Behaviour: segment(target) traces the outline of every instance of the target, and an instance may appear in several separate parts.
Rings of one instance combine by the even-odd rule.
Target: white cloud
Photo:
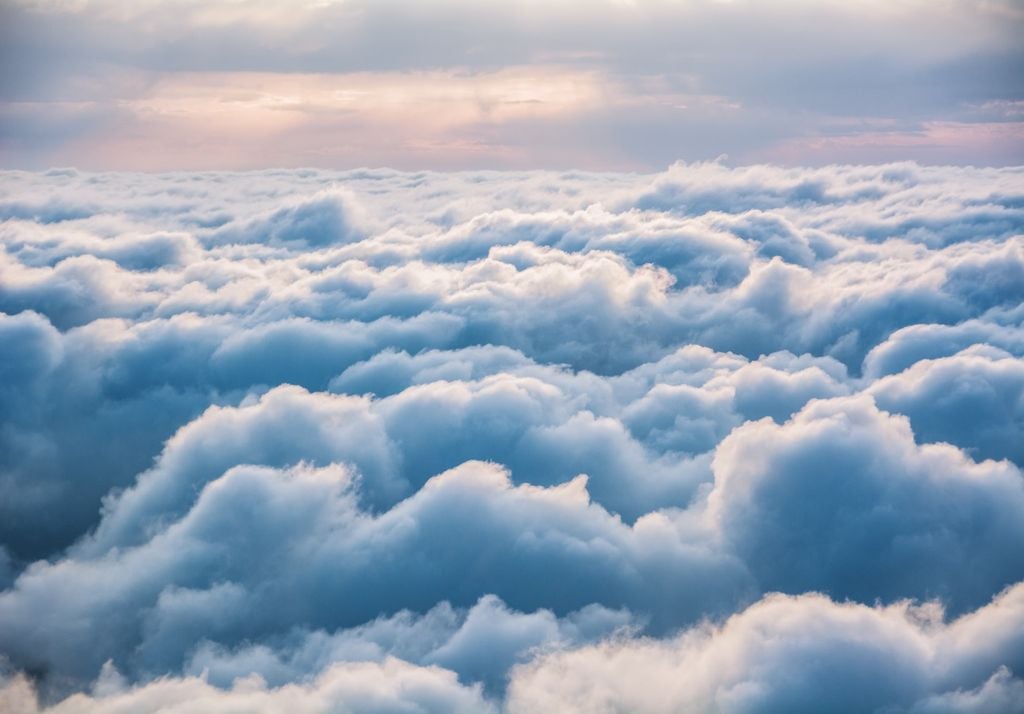
[[[396,659],[388,659],[380,663],[364,662],[335,665],[308,684],[292,684],[270,689],[257,677],[239,680],[228,690],[214,687],[199,677],[162,679],[143,686],[91,696],[84,694],[75,695],[52,707],[40,707],[36,695],[24,679],[14,678],[0,690],[0,701],[14,714],[42,714],[137,713],[232,712],[243,711],[308,713],[347,712],[371,714],[427,713],[480,714],[495,712],[496,708],[484,699],[479,687],[461,687],[452,672],[436,667],[418,667]]]
[[[944,623],[940,608],[899,603],[885,608],[835,603],[819,595],[771,596],[717,626],[705,625],[668,640],[621,640],[545,656],[514,670],[507,709],[511,712],[553,711],[578,712],[628,711],[648,714],[689,710],[723,713],[817,711],[825,702],[831,712],[893,711],[999,711],[1002,705],[1013,711],[1022,703],[1022,682],[997,663],[1008,657],[1019,667],[1022,587],[1016,586],[973,615]],[[1015,630],[1017,634],[986,641],[970,630],[985,626]]]

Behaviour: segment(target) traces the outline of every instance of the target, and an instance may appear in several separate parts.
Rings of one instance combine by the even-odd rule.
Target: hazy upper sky
[[[1024,163],[1024,1],[899,0],[851,2],[754,2],[750,0],[525,0],[502,2],[458,0],[0,0],[0,166],[30,168],[70,165],[93,169],[221,169],[275,167],[519,168],[656,169],[677,161],[728,156],[731,163],[763,161],[794,164],[912,159],[927,163],[1003,165]]]

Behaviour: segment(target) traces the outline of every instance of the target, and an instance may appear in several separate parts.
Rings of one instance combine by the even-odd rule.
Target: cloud
[[[251,457],[256,445],[286,463],[295,457],[276,454],[283,444],[300,451],[317,442],[294,440],[317,424],[350,423],[366,398],[333,397],[314,411],[302,390],[281,388],[264,403],[286,410],[241,441],[211,424],[263,419],[261,409],[216,410],[174,440],[159,468],[110,505],[98,531],[58,564],[32,566],[0,598],[1,646],[24,667],[76,682],[93,677],[107,658],[135,676],[180,670],[198,639],[211,638],[225,646],[287,633],[297,627],[352,628],[381,612],[422,611],[444,598],[464,608],[490,592],[527,613],[543,607],[563,616],[593,603],[643,614],[654,634],[744,601],[753,591],[822,589],[859,600],[940,597],[957,613],[982,604],[1020,571],[1018,514],[1024,500],[1019,470],[992,462],[975,464],[948,446],[917,447],[905,422],[875,410],[867,396],[812,402],[790,422],[754,421],[733,431],[717,449],[707,511],[697,502],[691,512],[647,514],[630,527],[589,499],[584,476],[553,488],[511,484],[507,471],[474,461],[427,481],[413,496],[376,515],[360,508],[351,473],[339,467],[278,469],[222,463],[203,466],[218,475],[201,486],[187,481],[212,448],[231,443]],[[436,661],[494,682],[499,673],[474,668],[454,644],[435,652]],[[327,438],[327,443],[358,458],[356,444],[374,459],[374,440],[356,432],[353,443]],[[317,595],[307,603],[292,599],[291,587]],[[106,585],[86,597],[84,583],[99,579]],[[837,476],[822,484],[822,468],[827,464]],[[989,524],[981,531],[972,525],[983,513]],[[522,621],[509,629],[514,635],[530,630]],[[104,644],[97,643],[94,629],[103,626]],[[53,624],[41,628],[42,607]]]
[[[496,596],[486,595],[468,610],[453,609],[446,601],[432,608],[422,616],[406,611],[334,633],[299,631],[288,633],[275,649],[265,644],[248,645],[232,650],[213,644],[201,644],[190,658],[185,671],[198,674],[219,686],[226,687],[236,680],[257,673],[273,686],[302,679],[312,672],[322,671],[337,661],[380,661],[392,656],[423,665],[439,665],[458,673],[462,681],[483,682],[492,694],[503,692],[507,672],[514,663],[528,660],[537,652],[578,645],[629,630],[635,623],[629,612],[591,605],[560,619],[548,610],[525,613],[512,611]]]
[[[321,193],[301,202],[279,208],[263,215],[246,220],[233,222],[219,228],[211,234],[210,239],[214,244],[253,243],[263,245],[292,245],[299,249],[321,247],[340,243],[357,242],[368,235],[367,217],[361,214],[359,207],[344,190],[335,189]]]
[[[0,599],[0,646],[19,667],[44,674],[52,691],[93,679],[107,658],[132,677],[178,671],[200,638],[231,647],[285,633],[302,626],[332,629],[354,627],[384,613],[426,610],[442,600],[466,608],[491,592],[513,607],[529,613],[543,608],[576,621],[576,628],[610,619],[590,604],[645,613],[656,631],[716,610],[749,592],[749,578],[737,560],[681,533],[670,519],[653,513],[630,527],[588,499],[585,476],[556,487],[513,486],[500,467],[472,461],[430,480],[414,495],[379,516],[361,511],[351,490],[351,475],[340,467],[298,467],[285,471],[253,466],[237,466],[204,487],[189,511],[180,517],[147,515],[141,523],[149,528],[145,543],[74,554],[53,565],[40,562],[28,569]],[[477,666],[469,655],[478,617],[471,612],[461,633],[432,656],[493,680],[495,664]],[[507,635],[520,643],[525,627],[516,626]]]
[[[864,602],[902,597],[941,598],[956,613],[979,606],[1016,579],[1024,566],[1024,530],[1017,515],[1024,506],[1024,479],[1019,469],[1006,462],[973,462],[958,450],[942,444],[915,445],[909,420],[880,411],[867,395],[810,402],[803,410],[781,426],[769,420],[747,422],[724,439],[714,454],[715,485],[708,497],[708,515],[757,576],[764,589],[791,592],[814,590]]]
[[[537,172],[262,171],[245,174],[0,173],[0,553],[0,655],[6,660],[1,708],[144,711],[162,700],[184,709],[311,707],[333,697],[352,710],[477,710],[701,708],[711,711],[817,710],[825,686],[851,711],[1012,711],[1022,697],[1018,594],[1024,574],[1024,478],[1021,474],[1022,239],[1020,171],[897,164],[796,169],[767,165],[731,169],[720,163],[678,164],[658,175]]]
[[[647,713],[692,710],[716,712],[787,712],[816,710],[825,701],[832,711],[999,711],[1000,706],[1019,707],[1023,683],[1011,670],[994,663],[1008,656],[1019,668],[1020,644],[1013,635],[990,640],[972,637],[975,627],[1009,627],[1021,631],[1020,585],[972,615],[946,622],[939,608],[901,603],[882,608],[836,603],[820,595],[770,596],[717,626],[705,625],[668,640],[624,640],[547,655],[514,670],[507,709],[511,712],[548,711],[580,712],[624,710]]]
[[[810,711],[826,700],[835,711],[954,712],[999,712],[1015,710],[1023,699],[1024,683],[1012,672],[1020,667],[1021,586],[1006,590],[978,612],[948,620],[938,604],[902,602],[883,607],[834,602],[817,593],[798,596],[770,595],[719,624],[705,623],[666,639],[635,638],[624,634],[594,645],[546,651],[513,669],[505,711],[606,711],[667,712],[687,708],[716,712]],[[216,686],[204,676],[170,677],[131,687],[110,663],[87,694],[78,694],[51,708],[41,708],[33,686],[21,675],[9,676],[0,686],[0,698],[12,712],[144,711],[172,708],[209,711],[248,709],[267,711],[286,706],[299,711],[324,711],[342,706],[346,711],[455,711],[494,712],[499,708],[475,686],[459,685],[454,672],[434,665],[415,665],[393,657],[351,663],[343,658],[297,684],[270,684],[259,674],[242,675],[226,686]],[[247,672],[259,672],[275,659],[272,652],[251,650],[237,653],[229,660]],[[386,637],[387,627],[418,628],[451,618],[450,611],[431,612],[422,621],[379,621],[367,627]],[[311,647],[353,648],[357,642],[320,637]],[[473,612],[498,607],[499,618],[488,634],[509,622],[496,602],[482,601]],[[471,612],[459,633],[475,629]],[[530,626],[522,622],[516,636],[529,636]],[[440,650],[465,642],[458,635]]]
[[[930,442],[949,442],[968,450],[979,458],[1012,460],[1018,465],[1024,464],[1024,440],[1022,412],[1024,405],[1024,361],[988,344],[968,348],[951,356],[933,360],[922,359],[903,372],[877,380],[869,389],[882,407],[909,415],[917,439]]]
[[[1017,356],[1024,354],[1024,334],[1017,325],[995,321],[969,320],[956,325],[924,324],[912,325],[896,331],[869,352],[864,361],[864,375],[873,379],[903,371],[921,360],[949,357],[973,345],[989,345],[1006,350]]]
[[[311,682],[268,689],[258,676],[240,680],[228,691],[212,686],[201,678],[162,679],[146,685],[121,691],[102,691],[97,695],[78,694],[53,707],[40,707],[31,686],[22,678],[11,679],[0,691],[0,701],[19,714],[86,714],[92,712],[171,712],[178,711],[229,712],[241,709],[253,711],[284,711],[317,713],[331,711],[376,713],[421,712],[480,714],[498,711],[481,696],[479,687],[460,687],[452,672],[434,667],[417,667],[393,658],[380,663],[362,662],[335,665]]]
[[[0,314],[0,340],[5,344],[0,362],[0,419],[0,487],[4,495],[0,509],[0,540],[17,558],[40,559],[68,544],[95,523],[102,498],[112,489],[127,486],[180,424],[198,415],[212,395],[187,379],[171,387],[171,371],[195,354],[194,350],[150,360],[167,342],[167,331],[144,330],[148,339],[133,340],[133,331],[123,324],[101,321],[81,330],[60,334],[45,317],[29,311],[11,316]],[[166,367],[161,379],[146,379],[138,372],[149,372],[155,367]],[[137,350],[141,341],[151,341],[151,350]],[[110,448],[111,438],[119,439],[117,448]]]

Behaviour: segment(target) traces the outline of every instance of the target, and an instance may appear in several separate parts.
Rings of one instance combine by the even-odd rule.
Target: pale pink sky
[[[802,2],[609,0],[605,2],[475,2],[448,0],[298,2],[23,0],[4,6],[0,82],[0,166],[36,168],[65,164],[98,169],[227,169],[281,166],[436,168],[521,168],[654,169],[672,162],[726,156],[734,162],[766,161],[805,164],[913,159],[930,163],[1018,164],[1024,162],[1024,70],[1024,16],[1019,2]]]

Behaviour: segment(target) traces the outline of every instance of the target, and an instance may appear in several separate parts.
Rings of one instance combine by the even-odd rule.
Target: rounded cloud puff
[[[1024,563],[1024,475],[1013,464],[988,461],[977,464],[955,448],[942,444],[916,445],[908,419],[881,412],[867,395],[812,402],[783,425],[767,420],[747,423],[733,431],[717,448],[714,462],[715,484],[708,498],[708,516],[725,540],[732,544],[766,589],[793,592],[820,590],[837,597],[869,602],[874,598],[941,598],[958,612],[984,604],[992,595],[1018,579]]]
[[[298,201],[266,212],[251,218],[236,220],[220,227],[209,235],[208,240],[215,245],[234,244],[249,244],[269,246],[287,245],[297,248],[317,248],[360,241],[370,234],[370,220],[360,206],[347,191],[340,188],[321,192],[305,200]]]

